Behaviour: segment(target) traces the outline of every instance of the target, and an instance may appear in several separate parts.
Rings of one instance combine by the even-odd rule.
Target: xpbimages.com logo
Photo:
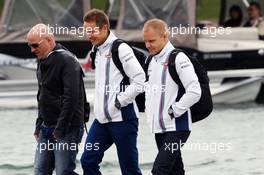
[[[57,35],[73,35],[81,38],[85,36],[89,36],[91,34],[99,34],[99,27],[93,27],[95,28],[89,27],[82,27],[84,26],[76,27],[73,26],[69,27],[61,26],[57,24],[53,25],[47,24],[48,28],[47,29],[43,29],[35,32],[39,32],[40,37],[42,35],[52,34]]]
[[[164,145],[164,151],[167,151],[173,154],[174,153],[180,149],[180,150],[197,151],[206,151],[212,153],[223,152],[232,150],[232,145],[231,143],[227,143],[219,142],[220,143],[214,142],[190,142],[184,143],[180,141],[179,143],[177,142],[165,142]]]
[[[206,35],[210,37],[215,37],[218,35],[229,35],[232,33],[231,28],[232,27],[228,27],[226,28],[222,27],[210,26],[201,28],[199,27],[190,26],[189,24],[185,25],[180,24],[179,26],[172,26],[168,27],[168,31],[171,38],[175,37],[178,35]]]
[[[56,141],[56,142],[48,140],[47,142],[39,143],[40,144],[34,143],[33,145],[33,149],[36,149],[40,153],[42,153],[48,151],[76,151],[80,150],[93,151],[98,151],[100,148],[100,144],[96,142],[97,143],[88,143],[90,142],[84,143],[73,143],[75,142],[70,143],[61,141]]]

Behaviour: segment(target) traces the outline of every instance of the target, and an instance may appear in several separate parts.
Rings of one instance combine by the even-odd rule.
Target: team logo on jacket
[[[164,62],[161,62],[161,65],[166,66],[168,66],[168,61]]]
[[[104,56],[107,58],[112,58],[112,53],[109,53]]]

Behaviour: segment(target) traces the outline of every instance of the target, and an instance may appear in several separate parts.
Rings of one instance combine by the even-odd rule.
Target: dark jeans
[[[104,124],[100,124],[96,119],[93,123],[88,134],[85,145],[86,145],[84,152],[82,155],[81,160],[82,167],[85,175],[101,175],[99,164],[101,163],[105,152],[113,143],[115,143],[117,150],[118,157],[122,173],[122,175],[141,175],[141,172],[139,168],[138,159],[138,151],[136,146],[137,142],[138,119],[133,119],[128,121],[116,122],[112,122]],[[90,147],[86,146],[90,145]]]
[[[74,127],[70,128],[68,132],[65,135],[63,139],[59,139],[55,141],[52,136],[53,128],[42,127],[40,133],[39,139],[35,156],[35,163],[34,165],[35,175],[52,175],[53,170],[55,169],[57,175],[76,175],[77,173],[73,172],[76,166],[75,162],[78,151],[78,145],[81,141],[84,132],[83,128],[79,127]]]
[[[180,149],[187,140],[189,136],[190,132],[191,131],[176,131],[174,132],[168,132],[159,134],[155,134],[155,138],[157,146],[159,151],[154,163],[153,167],[152,172],[153,175],[183,175],[185,174],[183,162],[182,163],[181,151]]]

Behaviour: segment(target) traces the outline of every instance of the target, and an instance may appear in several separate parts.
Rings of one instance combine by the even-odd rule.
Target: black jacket
[[[82,71],[79,63],[73,54],[71,53],[65,48],[59,44],[57,44],[53,51],[47,58],[42,60],[38,60],[37,77],[39,86],[37,98],[38,102],[38,106],[39,114],[36,123],[36,127],[35,134],[39,133],[40,127],[43,123],[47,126],[55,128],[54,133],[57,136],[63,136],[69,127],[82,126],[83,122],[84,104],[84,94],[82,88]]]

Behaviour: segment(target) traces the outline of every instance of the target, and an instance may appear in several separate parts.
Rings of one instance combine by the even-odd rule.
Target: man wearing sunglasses
[[[35,175],[42,175],[51,174],[55,168],[57,175],[76,174],[74,171],[75,167],[75,161],[78,150],[78,144],[80,143],[83,133],[84,97],[84,93],[82,90],[82,84],[83,82],[81,69],[79,63],[74,55],[61,45],[55,42],[55,38],[49,27],[43,24],[38,24],[29,31],[27,36],[27,40],[32,53],[36,55],[38,59],[37,78],[39,87],[37,96],[38,106],[38,115],[34,135],[38,143],[35,158]]]

